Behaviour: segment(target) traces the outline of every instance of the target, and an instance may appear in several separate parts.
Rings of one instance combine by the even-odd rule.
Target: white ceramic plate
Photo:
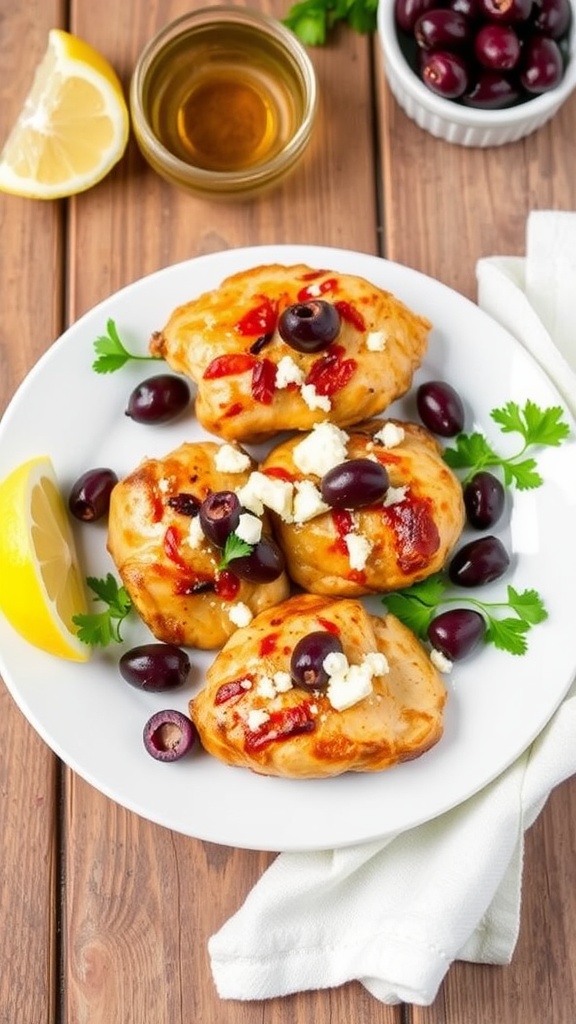
[[[138,621],[125,628],[125,647],[98,653],[84,666],[60,661],[28,646],[0,619],[0,667],[13,697],[39,734],[71,768],[106,795],[144,817],[188,835],[226,845],[265,850],[309,850],[343,846],[406,829],[438,815],[468,798],[505,769],[540,732],[567,691],[576,665],[573,594],[576,571],[576,445],[573,437],[559,448],[542,450],[537,459],[546,484],[538,490],[514,494],[511,512],[496,529],[513,555],[509,577],[482,590],[485,599],[497,599],[510,581],[517,589],[537,588],[546,603],[550,619],[530,631],[528,655],[517,657],[486,647],[445,677],[449,691],[445,734],[438,746],[420,759],[374,775],[348,775],[330,780],[294,781],[260,777],[243,769],[227,767],[199,751],[173,764],[158,763],[145,752],[141,738],[143,725],[153,711],[169,706],[186,710],[189,697],[200,686],[209,655],[193,652],[192,684],[170,696],[141,693],[121,680],[116,667],[121,650],[150,637]],[[467,406],[467,430],[483,429],[502,451],[511,451],[516,439],[502,435],[488,415],[510,399],[523,403],[529,398],[543,406],[563,404],[553,386],[520,345],[472,303],[437,282],[407,268],[367,255],[317,247],[277,246],[224,251],[164,269],[118,292],[81,318],[47,352],[20,387],[0,425],[0,478],[26,458],[45,453],[52,457],[64,494],[85,469],[108,464],[122,476],[144,456],[164,455],[182,441],[203,436],[193,418],[155,427],[138,425],[123,414],[131,388],[158,367],[134,363],[111,375],[93,373],[94,341],[112,317],[128,349],[145,353],[151,332],[162,327],[174,307],[215,286],[229,273],[267,262],[299,263],[356,273],[393,292],[434,324],[428,355],[415,380],[446,378],[459,390]],[[80,525],[77,534],[86,574],[99,576],[114,569],[105,551],[105,524]],[[395,415],[415,418],[413,394],[391,408]],[[373,611],[382,609],[378,599],[369,599]]]

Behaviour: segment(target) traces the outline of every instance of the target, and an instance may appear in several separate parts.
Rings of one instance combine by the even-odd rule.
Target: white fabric
[[[249,1000],[270,998],[304,990],[334,987],[357,978],[382,1003],[432,1004],[451,963],[456,959],[499,964],[509,962],[516,944],[520,915],[524,833],[540,812],[552,788],[576,772],[576,686],[572,689],[541,735],[523,756],[485,790],[437,819],[391,838],[336,851],[280,854],[258,882],[239,911],[208,941],[212,971],[218,993],[224,999]],[[537,212],[528,219],[526,258],[494,257],[478,261],[479,304],[517,336],[551,376],[576,416],[576,341],[570,297],[576,289],[576,213]],[[529,282],[541,317],[536,314],[523,288]],[[547,331],[562,339],[563,353],[559,352]]]

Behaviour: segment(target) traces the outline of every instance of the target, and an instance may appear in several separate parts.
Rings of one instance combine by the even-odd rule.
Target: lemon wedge
[[[51,460],[41,455],[24,463],[10,473],[0,484],[0,609],[17,632],[31,644],[54,655],[71,660],[87,661],[91,649],[77,638],[73,616],[86,612],[87,603],[72,531]]]
[[[51,199],[69,196],[93,186],[105,176],[123,155],[129,136],[129,116],[120,81],[108,61],[89,44],[65,31],[53,29],[49,32],[47,49],[36,71],[33,83],[16,122],[0,154],[0,190],[29,198]]]

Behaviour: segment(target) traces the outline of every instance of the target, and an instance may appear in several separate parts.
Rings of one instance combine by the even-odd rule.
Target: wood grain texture
[[[145,821],[119,807],[66,768],[59,807],[59,765],[2,688],[0,710],[4,727],[0,755],[0,1024],[302,1024],[352,1021],[362,1024],[573,1024],[576,997],[576,900],[571,882],[576,850],[576,781],[560,786],[527,836],[520,938],[512,964],[502,968],[455,963],[432,1007],[387,1007],[374,1000],[360,984],[249,1004],[219,1001],[212,983],[206,941],[240,905],[273,856],[202,843]],[[474,263],[481,255],[523,253],[526,214],[530,208],[576,209],[576,96],[569,101],[553,122],[529,139],[501,150],[469,151],[433,140],[408,120],[387,92],[377,43],[343,30],[324,48],[311,51],[321,90],[321,110],[313,143],[296,174],[267,198],[230,205],[199,201],[167,185],[147,168],[132,139],[124,159],[99,186],[65,203],[43,204],[0,196],[2,312],[0,319],[0,407],[4,406],[27,371],[65,325],[117,289],[158,268],[197,255],[238,246],[285,242],[315,243],[381,254],[431,275],[475,299]],[[24,6],[0,0],[0,126],[12,123],[51,25],[66,24],[111,59],[126,87],[139,50],[160,26],[203,0],[71,1],[31,0]],[[255,0],[252,5],[281,16],[289,5],[285,0]]]

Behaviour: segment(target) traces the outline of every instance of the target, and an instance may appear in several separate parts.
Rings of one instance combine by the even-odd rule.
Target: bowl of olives
[[[541,127],[554,115],[576,87],[576,0],[387,0],[378,5],[378,32],[384,59],[384,69],[392,94],[408,116],[427,132],[446,141],[470,147],[490,147],[515,142]]]

